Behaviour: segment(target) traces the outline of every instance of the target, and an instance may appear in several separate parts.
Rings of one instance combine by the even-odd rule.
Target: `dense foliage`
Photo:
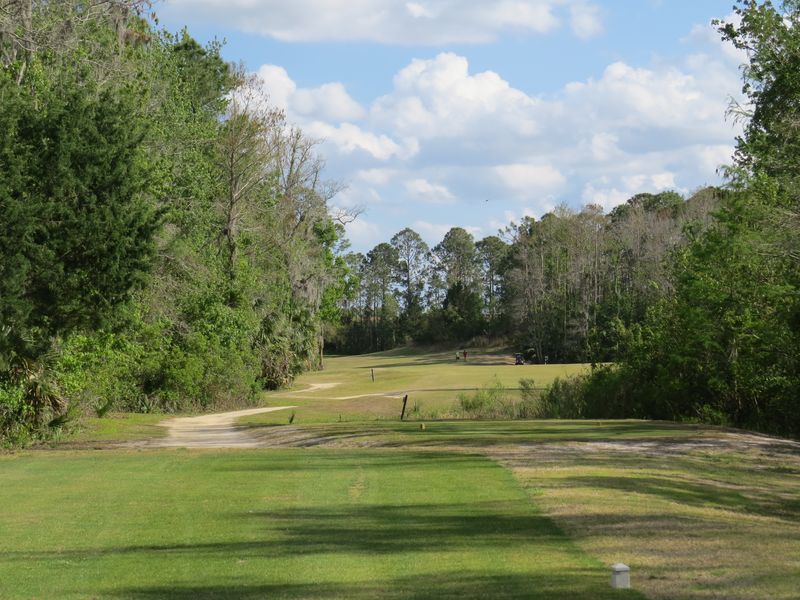
[[[706,187],[686,199],[675,192],[637,195],[607,215],[597,206],[588,206],[578,212],[562,207],[538,220],[531,218],[509,226],[501,236],[489,236],[477,241],[463,228],[452,228],[432,251],[416,232],[406,228],[365,255],[349,256],[353,273],[358,276],[358,293],[343,305],[343,325],[328,342],[348,352],[381,350],[407,342],[465,342],[477,336],[509,339],[533,362],[571,362],[616,360],[624,330],[642,321],[648,308],[673,290],[667,263],[670,253],[684,246],[692,236],[708,227],[721,191]]]
[[[147,2],[54,1],[11,2],[0,13],[0,215],[0,437],[20,441],[54,432],[81,410],[168,411],[229,406],[250,402],[260,388],[282,386],[301,370],[320,364],[324,322],[334,318],[347,269],[337,255],[342,229],[329,218],[326,203],[338,188],[325,183],[313,143],[268,105],[260,85],[220,59],[218,43],[203,48],[184,31],[176,35],[157,30],[144,14]]]
[[[582,416],[633,416],[672,419],[688,418],[796,436],[800,434],[800,255],[797,244],[800,239],[798,168],[800,85],[797,66],[800,55],[800,4],[790,0],[777,5],[749,0],[738,3],[735,22],[717,24],[723,36],[748,53],[750,63],[744,67],[744,92],[750,108],[732,107],[748,120],[744,135],[738,142],[736,164],[730,171],[730,190],[724,194],[711,226],[674,254],[669,273],[674,291],[653,305],[641,325],[628,329],[618,367],[599,370],[582,382],[563,383],[551,392],[551,401],[578,397]]]

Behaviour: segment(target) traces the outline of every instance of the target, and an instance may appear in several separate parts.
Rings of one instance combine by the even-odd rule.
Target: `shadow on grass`
[[[308,450],[313,459],[305,462],[294,460],[290,454],[286,461],[280,459],[280,450],[270,450],[279,453],[272,456],[270,460],[265,460],[260,453],[254,452],[250,455],[243,455],[226,463],[209,467],[214,470],[227,472],[246,471],[299,473],[304,470],[315,471],[324,470],[351,471],[358,468],[375,465],[385,470],[392,469],[413,470],[427,467],[453,469],[480,467],[485,458],[475,454],[451,454],[436,452],[415,451],[405,452],[384,452],[379,455],[359,454],[358,451],[348,450],[331,454],[329,450]]]
[[[375,422],[340,425],[336,424],[313,425],[295,428],[296,438],[285,441],[287,445],[306,446],[361,439],[373,446],[391,448],[411,446],[481,448],[489,446],[515,444],[523,445],[540,442],[571,442],[592,441],[643,440],[668,446],[703,431],[698,427],[656,422],[627,421],[578,424],[573,422],[545,421],[437,421],[425,420],[426,430],[421,430],[417,421]],[[257,435],[262,432],[268,442],[270,433],[278,431],[274,425],[247,424],[250,432]]]
[[[538,551],[564,551],[566,538],[561,530],[549,518],[529,513],[526,500],[520,501],[475,503],[440,506],[420,504],[369,506],[342,505],[337,507],[298,509],[244,514],[240,516],[248,520],[255,519],[265,531],[277,529],[285,536],[280,543],[282,553],[295,554],[346,552],[371,555],[415,551],[422,552],[439,551],[446,547],[450,551],[461,551],[522,548],[530,544]]]
[[[450,505],[420,504],[396,505],[346,505],[251,512],[231,515],[230,520],[245,522],[231,525],[234,531],[259,531],[264,534],[260,540],[206,542],[171,544],[143,544],[70,550],[5,552],[4,559],[15,561],[46,561],[53,558],[79,560],[101,556],[140,554],[158,556],[185,554],[190,556],[255,558],[344,553],[355,553],[369,556],[411,552],[438,552],[443,550],[463,552],[520,549],[529,546],[537,552],[558,552],[570,554],[576,552],[560,529],[548,518],[530,513],[527,499],[504,502],[480,502]]]
[[[722,483],[693,481],[686,478],[647,476],[633,476],[627,474],[618,476],[571,477],[566,485],[602,489],[610,489],[627,493],[645,494],[687,506],[715,508],[730,511],[776,518],[787,518],[794,521],[800,517],[800,499],[795,495],[773,493],[766,485],[750,491],[733,489],[733,485]],[[747,473],[742,472],[742,483],[746,484]]]
[[[517,575],[500,575],[471,571],[453,571],[436,574],[397,578],[359,583],[283,583],[255,585],[234,583],[226,586],[148,587],[125,588],[113,596],[138,600],[161,598],[184,600],[221,598],[242,600],[271,599],[372,599],[379,598],[387,600],[414,599],[419,600],[466,599],[538,599],[561,600],[584,598],[603,600],[607,598],[642,599],[642,595],[632,590],[615,590],[597,585],[595,573],[577,569],[563,571],[550,577]]]
[[[367,581],[349,582],[347,574],[321,570],[335,580],[310,583],[321,573],[288,572],[271,575],[256,573],[225,583],[198,571],[195,585],[170,585],[157,577],[142,577],[142,584],[102,590],[101,596],[140,599],[163,598],[189,599],[200,598],[297,598],[479,599],[544,598],[556,600],[571,598],[643,598],[635,592],[613,594],[608,586],[606,569],[587,560],[551,520],[531,513],[527,498],[506,501],[445,504],[340,505],[230,514],[231,531],[244,531],[249,539],[179,544],[146,544],[58,551],[5,553],[5,561],[26,564],[68,560],[76,564],[127,555],[144,564],[171,564],[171,573],[189,574],[205,565],[215,571],[233,559],[269,561],[273,559],[307,557],[312,560],[335,561],[337,555],[364,557],[365,564],[379,556],[375,571],[359,571]],[[386,567],[397,556],[397,576],[386,578]],[[420,575],[408,576],[408,570],[422,571]],[[261,537],[252,541],[253,533]]]

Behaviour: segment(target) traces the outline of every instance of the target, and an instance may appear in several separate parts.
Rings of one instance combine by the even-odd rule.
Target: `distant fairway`
[[[564,377],[588,371],[589,365],[515,365],[511,352],[469,351],[467,360],[455,360],[455,351],[427,352],[405,348],[386,352],[355,356],[339,356],[326,359],[324,371],[305,373],[297,379],[289,392],[281,391],[265,394],[265,400],[272,405],[290,404],[297,405],[295,420],[299,423],[323,423],[341,420],[358,421],[400,417],[400,397],[409,395],[408,413],[411,418],[447,417],[456,405],[459,393],[470,393],[483,386],[498,382],[509,389],[509,396],[518,397],[519,379],[533,379],[537,387],[545,387],[558,377]],[[264,416],[259,422],[285,423],[285,415]]]

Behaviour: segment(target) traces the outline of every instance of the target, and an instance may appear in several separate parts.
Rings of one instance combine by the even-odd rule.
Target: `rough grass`
[[[242,418],[238,422],[249,427],[249,433],[268,443],[272,440],[282,446],[299,446],[318,445],[332,447],[403,447],[453,449],[457,450],[490,448],[501,446],[527,445],[548,442],[556,443],[613,440],[646,440],[715,439],[724,434],[723,430],[694,425],[634,420],[624,421],[571,421],[551,420],[529,421],[427,421],[423,430],[418,422],[381,421],[369,423],[341,423],[298,426],[277,425],[268,424],[268,414]]]
[[[166,429],[157,424],[175,415],[130,413],[111,413],[102,418],[94,417],[85,418],[81,423],[77,432],[68,438],[69,442],[78,445],[91,445],[95,443],[120,442],[131,441],[166,436]]]
[[[33,453],[0,458],[0,502],[4,508],[0,541],[0,598],[19,598],[349,598],[502,598],[642,598],[637,592],[616,593],[609,588],[607,566],[578,549],[551,520],[540,514],[507,470],[480,456],[386,451],[283,451],[243,452],[129,452]]]
[[[586,551],[604,561],[619,560],[631,565],[634,585],[654,599],[797,599],[800,581],[800,453],[782,447],[748,448],[743,444],[741,450],[696,450],[665,456],[632,447],[629,452],[598,450],[587,452],[577,448],[555,455],[518,448],[498,452],[497,456],[531,492],[536,502]]]

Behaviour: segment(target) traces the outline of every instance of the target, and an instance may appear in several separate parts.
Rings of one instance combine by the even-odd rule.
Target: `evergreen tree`
[[[8,174],[0,188],[0,211],[4,225],[0,233],[0,317],[6,329],[3,351],[8,361],[12,353],[35,359],[49,348],[52,338],[79,328],[97,328],[104,323],[115,307],[126,300],[132,290],[141,285],[154,253],[153,238],[159,222],[145,194],[148,178],[141,158],[143,127],[132,117],[135,98],[101,93],[97,96],[78,83],[45,97],[46,109],[38,110],[5,78],[0,78],[0,96],[4,109],[0,123],[4,149],[0,155],[0,171]]]

